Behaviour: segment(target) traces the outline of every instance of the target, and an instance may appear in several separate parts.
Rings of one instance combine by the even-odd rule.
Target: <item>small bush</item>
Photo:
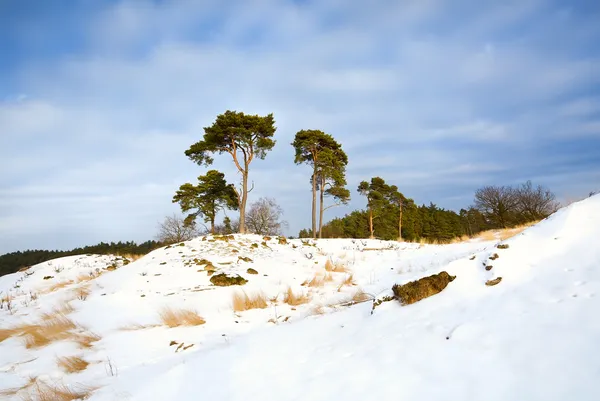
[[[339,263],[333,263],[329,260],[327,260],[325,264],[325,270],[331,272],[335,272],[340,273],[347,272],[347,269],[343,264]]]
[[[219,273],[221,274],[213,275],[210,279],[210,281],[213,285],[218,286],[245,285],[248,281],[242,277],[238,275],[234,276],[228,276],[224,273]]]
[[[268,306],[265,295],[261,293],[257,293],[250,296],[242,291],[241,293],[237,292],[233,294],[233,311],[238,312],[254,309],[263,309]]]
[[[238,261],[250,262],[254,262],[253,261],[252,259],[248,257],[238,256]]]
[[[396,284],[392,288],[395,297],[404,305],[411,304],[441,292],[451,282],[455,279],[455,276],[450,276],[447,272],[443,271],[443,272],[401,285]]]
[[[499,258],[499,255],[496,253],[495,253],[488,258],[491,260],[495,260]]]
[[[507,244],[498,244],[496,247],[499,249],[508,249],[509,247],[509,245]]]
[[[258,274],[258,271],[252,268],[248,268],[247,271],[248,274],[252,274],[254,275]]]

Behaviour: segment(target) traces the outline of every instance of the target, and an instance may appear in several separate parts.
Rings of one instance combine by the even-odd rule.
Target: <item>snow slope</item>
[[[229,241],[199,238],[173,247],[160,249],[124,266],[121,258],[93,255],[58,259],[0,279],[0,292],[13,294],[13,314],[0,309],[0,328],[11,328],[36,319],[68,300],[74,310],[68,316],[100,339],[87,349],[65,339],[40,348],[25,348],[23,338],[15,335],[0,342],[0,390],[24,386],[29,377],[70,386],[87,385],[95,387],[90,400],[322,400],[343,399],[347,401],[414,399],[425,400],[600,400],[600,320],[597,312],[600,302],[600,195],[566,207],[545,221],[504,242],[508,249],[496,249],[494,241],[435,246],[363,240],[321,240],[315,243],[295,240],[280,245],[276,237],[266,241],[257,236],[238,236]],[[371,315],[371,302],[341,307],[359,288],[375,296],[386,294],[394,283],[403,283],[444,270],[458,277],[440,294],[406,307],[394,301],[382,304]],[[195,309],[207,322],[201,326],[171,328],[161,325],[157,313],[164,307]],[[246,286],[213,287],[204,268],[193,259],[209,259],[218,270],[248,278]],[[268,308],[233,313],[232,296],[243,289],[248,295],[260,292],[270,299]],[[330,273],[333,280],[315,288],[301,284],[322,273],[327,259],[345,265],[349,272]],[[57,367],[56,356],[78,355],[91,363],[83,372],[68,374]],[[311,296],[310,303],[293,307],[282,302],[286,288]],[[194,346],[176,353],[170,341]],[[90,294],[79,300],[77,287],[88,286]],[[340,286],[351,272],[356,285]],[[486,281],[502,276],[498,286],[485,286]],[[62,288],[47,291],[52,285],[71,282]],[[259,271],[256,276],[246,273],[249,266]],[[96,278],[77,283],[86,275]],[[24,391],[6,399],[19,399]],[[111,264],[116,270],[103,270]]]

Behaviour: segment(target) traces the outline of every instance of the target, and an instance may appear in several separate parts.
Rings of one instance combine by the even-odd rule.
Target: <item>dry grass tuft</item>
[[[74,292],[77,299],[83,301],[85,301],[89,295],[90,295],[91,291],[88,287],[84,286],[77,288]]]
[[[332,273],[326,272],[322,273],[316,273],[313,278],[302,283],[303,286],[314,287],[320,287],[324,286],[326,282],[329,282],[333,281],[333,278],[331,274]]]
[[[338,292],[340,292],[343,286],[355,286],[356,284],[355,280],[354,282],[353,274],[350,274],[345,277],[344,281],[342,281],[338,287]]]
[[[67,373],[75,373],[80,372],[86,369],[89,364],[90,363],[81,358],[76,356],[69,357],[57,357],[57,365]]]
[[[25,337],[25,342],[26,348],[37,348],[45,346],[52,342],[67,339],[74,335],[70,331],[78,327],[74,322],[64,315],[60,314],[57,314],[52,317],[44,320],[40,323],[21,327],[21,332]]]
[[[261,293],[257,293],[250,296],[243,291],[241,293],[239,292],[234,293],[233,298],[233,311],[238,312],[254,309],[263,309],[268,306],[267,301],[265,295]]]
[[[326,271],[330,272],[343,273],[348,271],[346,267],[343,264],[339,263],[332,263],[331,260],[327,260],[324,267]]]
[[[159,316],[162,322],[169,327],[190,326],[195,326],[204,324],[206,322],[196,311],[188,309],[173,309],[168,307],[159,312]]]
[[[287,290],[284,295],[284,303],[286,303],[290,305],[291,306],[296,306],[308,303],[310,300],[310,296],[307,294],[301,293],[303,294],[295,294],[290,286],[289,288],[288,286]]]
[[[364,302],[372,299],[372,296],[361,289],[358,289],[353,295],[351,299],[352,302],[357,303]]]
[[[18,330],[12,329],[0,329],[0,343],[9,338],[20,333]]]
[[[42,313],[41,317],[44,321],[48,320],[52,320],[56,315],[66,315],[71,313],[75,310],[72,306],[68,300],[63,300],[62,302],[49,313]]]
[[[318,315],[322,315],[326,313],[325,307],[322,305],[314,305],[310,310],[308,316]]]
[[[57,283],[51,286],[46,290],[45,289],[44,293],[49,293],[54,292],[58,290],[74,284],[74,281],[72,280],[67,280],[69,281],[65,281]]]
[[[62,384],[49,384],[37,379],[32,379],[33,382],[21,388],[18,392],[22,391],[26,393],[20,396],[23,401],[65,401],[84,400],[90,397],[95,388],[83,386],[78,386],[76,388]]]
[[[101,337],[95,333],[89,331],[85,331],[85,332],[78,333],[74,335],[73,340],[78,343],[79,346],[83,348],[91,348],[95,342],[100,341]]]

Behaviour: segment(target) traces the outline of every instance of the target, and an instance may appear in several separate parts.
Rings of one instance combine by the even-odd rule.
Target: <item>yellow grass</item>
[[[309,295],[304,293],[300,294],[295,294],[290,286],[289,288],[288,286],[287,290],[284,295],[284,302],[292,306],[296,306],[308,303],[310,299]]]
[[[90,295],[91,291],[88,287],[84,286],[83,286],[76,289],[75,290],[75,295],[77,299],[82,300],[86,300],[89,295]]]
[[[75,283],[74,282],[73,280],[67,280],[69,281],[65,281],[54,284],[51,286],[46,290],[43,292],[48,293],[53,292],[66,287]]]
[[[24,392],[25,394],[19,394],[21,399],[24,401],[70,401],[87,399],[95,389],[90,387],[82,386],[69,386],[62,384],[49,384],[37,379],[33,379],[31,383],[21,388],[18,393]]]
[[[331,272],[335,272],[340,273],[347,272],[347,269],[343,264],[339,263],[333,263],[329,260],[327,260],[324,267],[326,271]]]
[[[355,280],[354,282],[353,274],[350,274],[345,277],[344,281],[342,281],[338,287],[338,292],[345,286],[355,286],[356,284]]]
[[[75,310],[74,309],[70,303],[70,301],[64,300],[62,302],[49,313],[45,313],[41,314],[42,320],[49,320],[53,319],[56,315],[66,315],[71,313]]]
[[[266,298],[263,293],[256,293],[250,296],[243,291],[241,293],[239,292],[234,293],[233,298],[233,311],[238,312],[254,309],[263,309],[268,306]]]
[[[480,239],[484,241],[505,240],[519,234],[529,227],[530,227],[538,223],[538,221],[531,222],[511,228],[484,231],[478,234],[475,238]]]
[[[361,289],[358,289],[353,295],[351,299],[352,302],[363,302],[371,299],[373,297],[372,296],[366,293]]]
[[[72,356],[70,357],[57,357],[57,365],[67,373],[76,373],[85,370],[90,363],[81,358],[76,356]]]
[[[168,327],[191,326],[201,325],[205,323],[205,321],[196,311],[188,309],[173,309],[168,307],[159,312],[159,316],[163,324],[167,325]]]
[[[328,272],[323,272],[325,273],[316,273],[313,277],[313,278],[302,283],[303,286],[314,287],[323,287],[326,282],[330,282],[333,281],[332,275]]]
[[[85,332],[75,334],[73,338],[72,339],[79,344],[80,347],[85,348],[91,348],[93,345],[93,343],[98,341],[102,338],[100,336],[94,333],[89,331],[85,331]]]
[[[61,314],[56,314],[54,317],[47,319],[40,323],[21,327],[21,331],[25,338],[25,342],[26,348],[37,348],[42,347],[56,341],[67,339],[73,336],[73,333],[69,332],[77,328],[76,324],[66,316]]]
[[[19,334],[19,331],[14,329],[0,329],[0,343],[9,338],[15,335]]]

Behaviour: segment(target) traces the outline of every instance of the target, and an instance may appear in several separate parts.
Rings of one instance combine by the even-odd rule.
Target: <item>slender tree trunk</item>
[[[312,185],[312,196],[313,194],[312,203],[312,235],[313,239],[316,238],[316,228],[317,230],[316,223],[316,198],[317,200],[316,194],[317,190],[316,185],[317,185],[316,181],[317,177],[317,169],[316,162],[315,162],[313,174]]]
[[[322,238],[322,227],[323,225],[324,207],[323,203],[324,199],[324,183],[325,179],[321,176],[320,183],[320,201],[319,206],[320,210],[319,215],[319,238]]]
[[[245,215],[246,205],[248,194],[248,166],[246,166],[245,170],[242,174],[242,188],[241,199],[239,203],[240,215],[240,221],[239,232],[244,235],[246,232]]]
[[[374,239],[373,219],[373,213],[372,208],[369,208],[369,221],[370,235],[370,239]]]
[[[398,241],[402,241],[402,231],[401,233],[402,227],[402,217],[403,211],[402,204],[400,201],[399,206],[399,221],[398,225],[399,231]]]

